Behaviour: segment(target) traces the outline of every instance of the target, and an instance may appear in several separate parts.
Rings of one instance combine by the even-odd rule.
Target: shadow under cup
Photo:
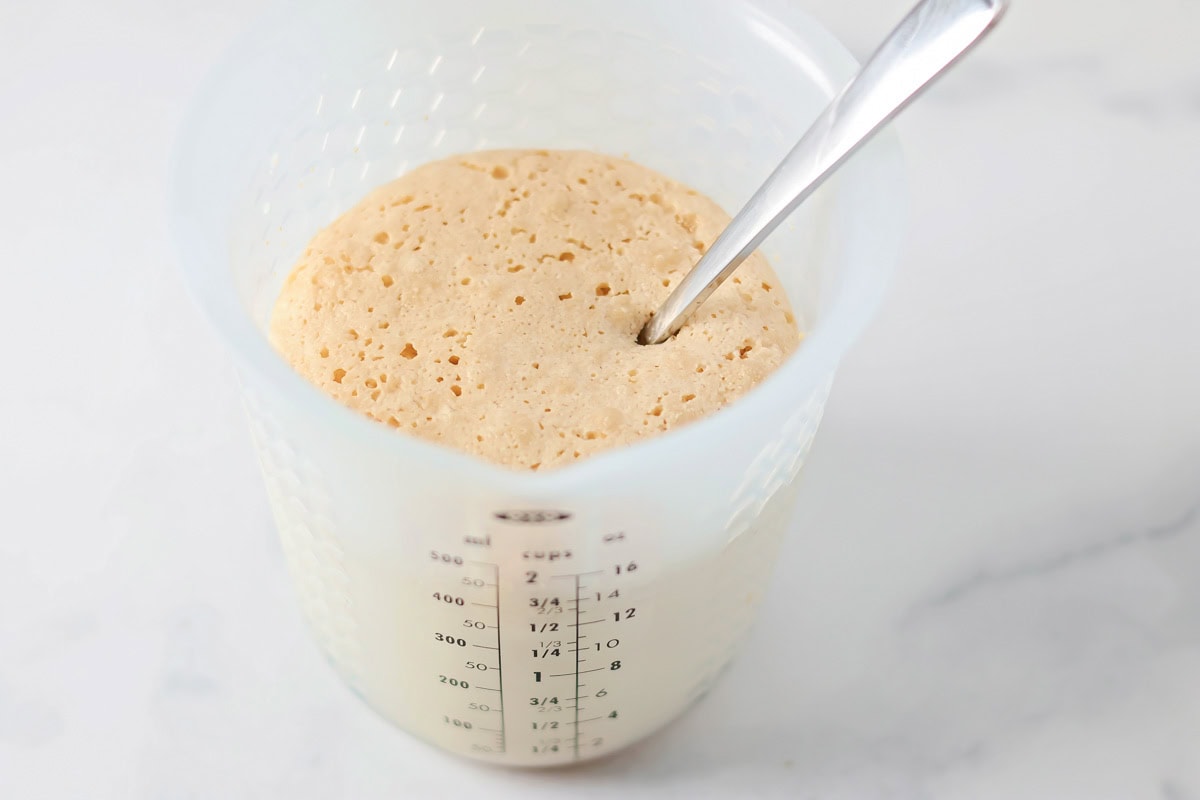
[[[251,425],[288,562],[315,636],[340,673],[372,706],[406,730],[455,752],[509,764],[555,764],[603,755],[660,728],[707,687],[751,619],[792,506],[797,475],[813,438],[838,360],[873,313],[896,258],[903,225],[903,184],[898,145],[887,132],[866,148],[771,237],[765,249],[808,335],[798,352],[762,385],[728,409],[684,429],[547,473],[520,473],[397,434],[344,408],[301,379],[271,350],[264,332],[279,286],[312,236],[374,188],[423,163],[466,151],[501,148],[587,149],[628,157],[701,190],[733,212],[745,202],[856,68],[847,52],[789,0],[427,2],[355,0],[279,8],[233,46],[200,94],[184,126],[174,166],[173,223],[186,279],[236,357]],[[539,613],[535,602],[556,598],[561,612]],[[615,669],[588,672],[592,656]]]

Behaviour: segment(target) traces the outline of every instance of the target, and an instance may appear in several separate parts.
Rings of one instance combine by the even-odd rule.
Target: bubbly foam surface
[[[314,238],[283,287],[271,319],[272,344],[303,376],[341,402],[394,429],[514,467],[544,470],[681,426],[723,408],[765,378],[797,347],[800,337],[788,300],[767,261],[757,252],[722,286],[673,340],[658,346],[638,346],[635,335],[730,220],[714,202],[686,186],[629,161],[583,151],[490,151],[427,164],[376,190]]]

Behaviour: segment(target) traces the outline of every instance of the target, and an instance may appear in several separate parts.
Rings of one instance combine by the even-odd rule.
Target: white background
[[[0,704],[0,798],[291,798],[496,797],[1109,798],[1200,798],[1200,5],[1194,0],[1020,0],[993,40],[902,119],[915,197],[912,240],[881,317],[844,365],[805,477],[802,506],[759,624],[719,686],[680,721],[645,745],[597,766],[542,774],[483,768],[437,753],[386,726],[343,689],[307,638],[285,576],[225,355],[183,293],[164,226],[165,163],[187,97],[230,39],[263,6],[261,0],[0,2]],[[905,10],[906,0],[799,0],[863,56]]]

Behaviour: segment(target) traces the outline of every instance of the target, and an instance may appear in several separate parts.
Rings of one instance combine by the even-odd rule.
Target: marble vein
[[[1200,516],[1200,502],[1169,521],[1138,531],[1129,531],[1006,567],[986,567],[978,570],[968,578],[952,585],[919,606],[919,610],[939,609],[958,603],[973,595],[1022,581],[1041,577],[1075,567],[1129,548],[1157,543],[1195,533],[1195,524]]]

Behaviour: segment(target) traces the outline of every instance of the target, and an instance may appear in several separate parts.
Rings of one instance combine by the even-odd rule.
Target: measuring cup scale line
[[[586,577],[604,574],[601,569],[588,572],[562,574],[549,576],[550,580],[571,580],[575,596],[568,603],[568,613],[574,613],[574,621],[567,625],[575,629],[573,646],[566,651],[575,655],[574,671],[549,675],[553,678],[574,678],[574,695],[566,699],[565,707],[572,709],[573,719],[567,722],[573,726],[574,732],[571,738],[574,758],[579,759],[582,733],[581,725],[606,718],[603,714],[585,718],[579,718],[584,706],[579,702],[592,696],[580,693],[586,685],[581,682],[582,675],[592,672],[604,671],[607,667],[599,667],[588,669],[582,665],[589,660],[580,654],[591,649],[582,642],[589,637],[580,631],[581,625],[598,623],[606,621],[602,619],[584,621],[580,618],[584,615],[583,604],[589,600],[580,593],[589,587],[580,582]],[[592,741],[592,746],[599,746],[603,740],[598,737]],[[609,713],[609,718],[616,719],[618,713],[615,709]],[[608,645],[613,643],[617,640],[609,640]]]
[[[551,573],[541,567],[542,561],[574,558],[570,551],[525,549],[493,562],[445,551],[429,550],[430,563],[444,571],[460,571],[457,583],[463,590],[434,589],[432,599],[460,620],[465,634],[447,633],[442,614],[430,618],[433,646],[447,645],[460,652],[468,646],[497,654],[495,660],[463,660],[462,669],[496,674],[494,687],[457,673],[452,665],[436,675],[447,705],[440,716],[449,736],[471,736],[470,751],[478,755],[505,756],[518,743],[528,755],[546,763],[579,759],[584,750],[604,748],[609,740],[619,745],[623,736],[610,737],[607,729],[594,730],[593,725],[617,726],[622,718],[619,685],[612,678],[631,665],[622,648],[622,636],[589,627],[607,622],[627,632],[638,617],[637,606],[624,605],[641,565],[635,560],[621,560],[608,569],[561,573],[559,563]],[[466,547],[492,549],[493,537],[463,537]],[[587,675],[609,672],[605,684],[590,692]],[[456,611],[471,607],[492,609],[474,616],[464,619]],[[474,692],[494,692],[495,705]],[[505,698],[521,697],[520,707],[506,703]],[[623,540],[624,533],[607,537],[610,542]]]
[[[503,754],[507,751],[507,739],[505,727],[502,667],[500,648],[500,620],[499,569],[497,565],[484,562],[470,562],[475,565],[490,569],[491,581],[473,577],[464,579],[464,584],[476,588],[492,590],[491,604],[471,600],[471,606],[493,609],[494,617],[491,624],[484,620],[464,619],[463,626],[475,631],[495,631],[492,645],[475,641],[468,642],[473,647],[496,652],[496,662],[494,666],[483,661],[467,661],[466,665],[473,669],[481,667],[495,671],[497,686],[486,686],[480,683],[472,684],[468,678],[451,677],[440,672],[438,676],[439,682],[453,689],[485,691],[497,693],[497,703],[494,707],[487,701],[468,702],[467,710],[482,713],[496,713],[499,717],[499,727],[493,727],[489,724],[481,724],[461,718],[458,714],[443,714],[443,723],[466,731],[477,730],[481,732],[495,734],[492,745],[474,743],[480,752]],[[458,646],[468,643],[465,637],[435,631],[434,640]],[[455,606],[465,606],[464,597],[436,592],[433,599]],[[431,557],[453,564],[459,558],[431,550]]]

